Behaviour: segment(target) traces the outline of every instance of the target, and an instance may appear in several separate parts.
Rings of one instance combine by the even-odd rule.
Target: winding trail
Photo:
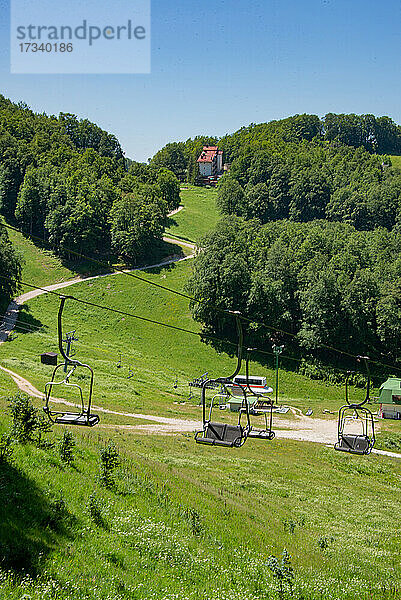
[[[170,217],[176,214],[181,211],[184,207],[183,205],[180,205],[178,208],[173,210],[169,212],[167,216]]]
[[[275,432],[277,438],[319,443],[332,446],[335,442],[337,437],[337,424],[334,420],[306,417],[299,409],[291,408],[294,418],[287,419],[275,414]],[[147,423],[138,425],[121,424],[101,424],[97,427],[117,430],[121,430],[151,434],[191,433],[202,428],[201,422],[197,421],[145,414],[116,411],[93,405],[94,411],[106,414],[147,421]],[[121,272],[110,272],[110,273],[87,277],[79,277],[66,281],[46,286],[41,289],[34,289],[21,295],[10,303],[0,326],[0,345],[5,342],[15,326],[20,308],[26,302],[49,291],[56,291],[82,282],[121,274]],[[0,365],[0,369],[11,377],[21,391],[31,396],[44,400],[44,395],[31,382],[9,369]],[[124,271],[129,272],[159,267],[193,258],[194,254],[183,257],[173,257],[155,264]],[[392,452],[373,449],[373,453],[394,458],[401,459],[401,454]],[[175,243],[196,250],[196,246],[173,238],[165,237],[164,240],[169,243]],[[75,408],[80,406],[61,398],[51,398],[52,402]]]

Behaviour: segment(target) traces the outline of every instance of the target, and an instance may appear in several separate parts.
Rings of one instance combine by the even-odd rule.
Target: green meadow
[[[59,426],[47,438],[56,445],[40,450],[31,444],[15,445],[11,461],[0,465],[2,500],[1,530],[3,569],[0,579],[0,597],[14,599],[121,599],[126,598],[247,600],[292,598],[312,600],[398,598],[401,583],[399,567],[400,541],[395,525],[400,513],[400,461],[375,456],[358,458],[336,453],[322,445],[284,441],[247,443],[239,452],[195,446],[191,435],[158,436],[130,435],[120,430],[109,430],[107,438],[101,430],[75,431],[74,465],[70,467],[61,462],[57,446],[61,433]],[[122,458],[112,490],[103,488],[99,480],[99,450],[112,438]],[[280,592],[280,578],[269,567],[273,557],[280,558],[284,548],[289,552],[293,573]],[[10,425],[7,417],[2,422],[3,430]]]
[[[401,168],[401,156],[397,155],[392,155],[390,156],[392,164],[394,167]]]
[[[181,190],[181,204],[184,208],[169,218],[165,234],[196,242],[213,228],[219,219],[219,214],[216,207],[217,190],[214,188],[208,188],[185,184]]]

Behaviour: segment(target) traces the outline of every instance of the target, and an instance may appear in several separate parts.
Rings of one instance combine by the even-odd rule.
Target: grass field
[[[71,267],[71,263],[67,266],[62,260],[49,250],[43,249],[37,246],[30,240],[18,232],[11,229],[7,229],[7,233],[14,246],[19,252],[23,260],[23,266],[22,279],[30,283],[40,286],[52,283],[56,283],[70,279],[82,273],[90,271],[89,265],[77,265],[75,269]],[[31,288],[23,286],[21,292],[29,291]]]
[[[31,445],[15,446],[13,463],[0,465],[2,489],[2,517],[0,524],[3,566],[13,569],[16,577],[3,573],[0,578],[0,597],[15,600],[25,597],[32,600],[154,598],[158,600],[195,599],[246,600],[292,598],[312,600],[399,599],[400,584],[399,558],[401,544],[394,525],[400,516],[401,468],[400,462],[374,457],[360,459],[336,453],[320,445],[279,442],[244,446],[239,452],[199,447],[186,434],[164,437],[127,435],[117,431],[111,435],[124,458],[113,490],[107,490],[99,485],[99,449],[107,442],[97,433],[76,431],[75,466],[66,468],[60,460],[57,448],[37,449]],[[283,596],[278,593],[278,582],[265,564],[270,556],[279,557],[285,547],[289,553],[295,575],[291,591],[285,584]],[[89,508],[91,494],[102,517],[100,522]],[[23,565],[32,577],[20,571]],[[56,427],[54,435],[59,439],[60,430]],[[9,425],[3,418],[3,429]]]
[[[180,237],[196,242],[204,235],[213,228],[219,219],[219,215],[216,206],[217,189],[212,188],[201,187],[185,184],[181,191],[181,204],[184,208],[179,212],[169,218],[166,230],[166,234]]]

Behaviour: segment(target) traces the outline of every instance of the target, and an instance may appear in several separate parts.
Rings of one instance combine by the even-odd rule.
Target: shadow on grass
[[[178,226],[178,224],[176,220],[172,217],[167,217],[166,221],[166,225],[165,228],[168,229],[172,228],[173,227]]]
[[[144,259],[143,259],[135,265],[132,264],[133,268],[143,266],[145,269],[146,265],[154,264],[171,259],[182,258],[185,256],[183,249],[179,245],[166,242],[159,239],[149,251]],[[173,262],[168,265],[162,265],[151,270],[157,274],[158,270],[164,269],[175,266]]]
[[[44,327],[43,323],[39,319],[35,318],[31,313],[30,315],[30,309],[28,305],[22,305],[19,311],[18,317],[15,329],[16,332],[20,334],[33,333]]]
[[[159,262],[173,256],[184,256],[183,250],[179,245],[168,243],[162,240],[155,240],[152,245],[140,259],[134,263],[125,262],[122,266],[121,261],[117,254],[98,254],[91,256],[70,253],[70,257],[67,252],[58,252],[52,247],[50,243],[38,237],[32,237],[27,233],[22,232],[23,237],[30,240],[39,249],[50,253],[60,260],[62,266],[70,270],[74,276],[80,276],[85,277],[113,272],[113,265],[117,264],[121,268],[132,268],[144,266],[148,264]],[[173,224],[177,224],[170,218]]]
[[[65,508],[62,502],[52,501],[21,471],[8,463],[0,463],[0,493],[1,497],[0,516],[0,565],[3,570],[11,570],[17,573],[27,572],[34,576],[38,573],[40,559],[45,556],[54,546],[59,535],[67,535]]]

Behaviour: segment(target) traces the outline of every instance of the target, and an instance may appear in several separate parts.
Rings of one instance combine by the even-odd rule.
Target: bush
[[[185,519],[188,523],[191,529],[192,534],[195,536],[199,536],[201,533],[203,528],[202,527],[201,518],[197,510],[193,508],[187,507],[180,507],[181,511]]]
[[[280,560],[273,556],[268,557],[266,565],[271,572],[277,585],[278,597],[282,600],[286,598],[292,598],[293,596],[294,572],[291,563],[291,558],[286,549],[284,549]]]
[[[111,441],[107,446],[101,449],[100,454],[101,471],[100,478],[100,483],[110,490],[114,485],[114,470],[119,466],[120,462],[119,454],[115,444]]]
[[[51,499],[49,503],[49,513],[45,520],[45,525],[51,529],[55,531],[60,531],[63,527],[63,526],[70,516],[70,514],[68,510],[64,498],[60,493],[60,496],[56,498]]]
[[[69,431],[64,431],[61,439],[60,440],[58,445],[60,457],[63,463],[64,463],[68,466],[72,465],[74,461],[73,449],[75,445],[75,440],[74,442],[73,434]]]
[[[9,461],[13,453],[12,442],[10,435],[4,434],[2,434],[0,438],[0,464],[4,464],[5,462]]]
[[[93,521],[93,523],[99,527],[106,528],[106,522],[102,514],[101,508],[99,502],[97,498],[93,493],[89,497],[88,507],[91,520]]]
[[[317,542],[319,548],[323,551],[327,549],[328,549],[329,546],[334,540],[333,536],[320,536]]]
[[[43,415],[37,415],[37,422],[36,426],[37,434],[36,443],[38,448],[49,448],[53,447],[53,443],[43,439],[43,435],[44,435],[52,431],[52,424],[48,417]]]
[[[9,406],[11,415],[13,421],[12,425],[11,434],[12,438],[16,441],[23,444],[34,441],[38,426],[38,420],[37,409],[33,407],[32,403],[28,397],[20,393],[11,399]]]

